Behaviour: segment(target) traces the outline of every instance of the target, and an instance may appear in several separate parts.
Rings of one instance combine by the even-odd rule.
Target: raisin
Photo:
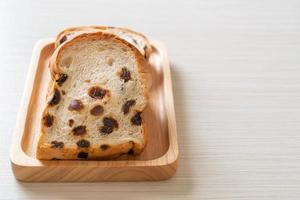
[[[92,81],[88,80],[84,80],[85,83],[90,83]]]
[[[86,133],[86,126],[81,126],[83,125],[79,126],[78,126],[74,128],[73,129],[72,131],[75,136],[79,136],[87,134]]]
[[[67,80],[68,76],[67,74],[60,74],[58,79],[56,81],[59,86],[60,86]]]
[[[83,104],[80,100],[72,100],[68,108],[70,111],[74,111],[72,110],[78,111],[82,109],[83,109],[84,105]]]
[[[51,143],[51,148],[63,148],[64,147],[64,143],[63,142],[53,141]]]
[[[142,119],[140,115],[142,113],[139,112],[135,114],[131,119],[132,124],[137,125],[141,125],[142,121]]]
[[[105,127],[106,126],[114,128],[118,128],[118,124],[117,120],[113,119],[115,118],[108,117],[104,117],[103,119],[103,123]]]
[[[47,127],[51,127],[53,124],[54,118],[55,117],[49,114],[46,114],[43,118],[43,124]]]
[[[100,129],[100,132],[106,135],[107,134],[109,134],[113,132],[113,127],[106,126],[102,126]]]
[[[62,37],[59,41],[60,45],[61,44],[67,40],[67,36],[66,35]]]
[[[96,116],[101,115],[102,114],[104,110],[102,106],[101,105],[97,105],[95,106],[90,110],[90,114]]]
[[[121,75],[120,73],[120,78],[124,80],[124,82],[126,82],[130,80],[131,79],[131,75],[130,71],[126,68],[122,68]]]
[[[104,151],[110,147],[110,146],[106,144],[102,144],[100,147],[102,151],[103,150]]]
[[[62,89],[62,94],[65,95],[67,93],[63,90]]]
[[[58,89],[55,89],[54,92],[52,99],[47,103],[51,106],[57,105],[59,102],[61,98],[61,97],[60,93]]]
[[[102,87],[95,86],[93,87],[91,87],[88,92],[89,96],[96,99],[103,99],[107,92],[106,90],[101,88]]]
[[[148,47],[145,45],[143,48],[143,49],[146,53]]]
[[[105,125],[100,128],[100,132],[106,134],[111,134],[109,133],[113,132],[114,127],[115,128],[118,128],[118,124],[117,120],[113,119],[115,118],[108,117],[104,117],[103,120],[103,124]]]
[[[128,151],[128,155],[133,155],[134,153],[133,148],[132,148]]]
[[[122,105],[122,110],[124,114],[127,114],[129,111],[131,106],[133,106],[137,103],[136,102],[135,100],[128,100],[128,102],[127,100],[123,106]]]
[[[137,40],[133,38],[132,39],[133,43],[137,44]]]
[[[76,144],[79,146],[77,147],[88,148],[90,146],[90,142],[84,139],[81,139],[83,140],[79,140]]]
[[[73,119],[69,119],[68,124],[71,128],[72,127],[74,123],[74,120]]]
[[[88,158],[88,153],[84,152],[79,152],[77,156],[78,158],[83,159],[84,159]]]
[[[144,53],[145,53],[144,57],[147,59],[147,52],[146,54],[147,51],[147,46],[145,45],[143,49],[144,49]]]

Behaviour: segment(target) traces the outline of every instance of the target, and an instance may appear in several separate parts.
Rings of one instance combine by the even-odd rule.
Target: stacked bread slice
[[[57,35],[56,48],[50,60],[50,69],[52,77],[50,84],[45,107],[41,119],[41,131],[37,148],[37,159],[87,159],[110,158],[123,154],[139,155],[146,145],[146,139],[144,126],[143,113],[147,103],[147,96],[151,83],[151,78],[148,71],[147,60],[150,50],[149,42],[145,37],[135,32],[124,29],[109,27],[81,27],[66,30]]]
[[[55,45],[56,49],[58,46],[82,33],[94,32],[98,32],[100,31],[114,34],[130,43],[137,48],[140,52],[146,59],[150,57],[149,56],[152,50],[151,46],[147,38],[142,34],[129,29],[125,28],[106,26],[82,26],[80,27],[75,27],[66,29],[62,31],[58,34],[56,40]]]

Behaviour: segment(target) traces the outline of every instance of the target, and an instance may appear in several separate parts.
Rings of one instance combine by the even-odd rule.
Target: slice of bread
[[[50,62],[50,67],[53,79],[50,84],[50,89],[47,96],[47,104],[44,110],[41,122],[41,132],[37,149],[37,159],[87,159],[110,158],[120,154],[129,153],[136,155],[142,151],[146,143],[145,133],[142,118],[142,114],[147,102],[147,93],[151,83],[150,75],[147,71],[147,62],[137,49],[132,45],[126,41],[112,34],[103,32],[90,32],[81,34],[59,46],[55,51]]]
[[[152,48],[147,38],[142,34],[129,29],[117,27],[101,26],[82,26],[80,27],[75,27],[66,29],[60,32],[57,36],[55,44],[55,47],[57,47],[61,44],[83,33],[92,32],[97,32],[102,31],[114,34],[125,40],[130,43],[137,48],[146,59],[150,57],[149,56],[152,50]]]

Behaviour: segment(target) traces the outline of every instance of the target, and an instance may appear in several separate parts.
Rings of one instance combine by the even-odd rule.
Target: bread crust
[[[95,30],[95,29],[100,31],[103,30],[101,31],[107,30],[108,27],[106,26],[81,26],[79,27],[72,27],[65,29],[57,34],[55,44],[55,48],[56,48],[60,45],[60,41],[62,37],[66,36],[75,32],[87,30]]]
[[[59,33],[56,38],[55,47],[56,48],[60,45],[60,41],[63,37],[80,31],[84,32],[85,31],[93,32],[94,31],[107,31],[110,29],[118,30],[142,37],[144,41],[145,45],[144,49],[142,50],[145,52],[141,52],[144,57],[147,58],[148,58],[152,51],[152,46],[151,46],[149,41],[146,36],[140,33],[139,33],[127,28],[116,27],[110,26],[81,26],[77,27],[71,27],[64,30]]]
[[[88,153],[88,159],[111,158],[121,154],[127,153],[130,151],[132,151],[134,155],[140,154],[144,148],[146,144],[146,138],[145,127],[142,123],[142,128],[144,136],[144,144],[139,143],[134,141],[134,139],[117,145],[108,145],[111,146],[107,149],[103,150],[100,148],[93,145],[87,149],[83,148],[71,148],[65,147],[60,149],[58,148],[51,148],[51,144],[44,144],[45,131],[46,127],[41,120],[41,129],[40,136],[37,149],[37,158],[49,160],[50,159],[77,159],[78,153],[83,152]],[[113,34],[108,33],[104,32],[91,32],[89,33],[83,33],[64,43],[57,48],[53,54],[50,61],[50,67],[52,78],[51,82],[49,84],[49,88],[47,96],[49,97],[54,90],[54,88],[58,88],[58,84],[56,82],[57,77],[62,71],[58,64],[58,61],[64,49],[76,42],[84,39],[91,40],[95,39],[104,40],[112,40],[117,43],[127,46],[132,52],[135,56],[139,74],[140,74],[141,82],[146,100],[151,86],[151,76],[149,70],[148,63],[137,49],[133,45],[122,39]],[[42,115],[42,119],[46,114],[49,108],[49,105],[47,105],[44,110]]]
[[[114,158],[120,155],[125,154],[126,154],[132,150],[134,155],[137,155],[141,153],[144,147],[137,143],[132,142],[134,141],[130,141],[125,143],[117,145],[109,145],[109,149],[103,150],[97,146],[92,146],[87,149],[83,148],[64,148],[60,149],[56,148],[51,148],[51,144],[43,144],[38,146],[38,150],[37,157],[39,159],[49,160],[54,159],[77,159],[78,153],[83,152],[88,153],[88,159],[105,159]]]

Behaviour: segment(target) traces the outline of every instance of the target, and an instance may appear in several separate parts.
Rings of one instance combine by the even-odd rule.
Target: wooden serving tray
[[[136,157],[120,158],[116,160],[98,161],[64,160],[60,160],[40,161],[35,157],[37,141],[40,129],[40,123],[41,115],[46,96],[47,87],[50,79],[50,74],[48,66],[49,58],[54,50],[54,39],[45,39],[38,42],[34,49],[29,71],[27,78],[25,91],[17,120],[10,157],[13,171],[15,176],[18,180],[32,182],[72,182],[113,181],[156,181],[170,178],[176,172],[177,166],[178,152],[177,135],[170,68],[165,47],[161,42],[155,41],[151,42],[154,48],[150,58],[152,78],[153,80],[149,103],[143,115],[146,123],[147,139],[148,143],[142,154]]]

